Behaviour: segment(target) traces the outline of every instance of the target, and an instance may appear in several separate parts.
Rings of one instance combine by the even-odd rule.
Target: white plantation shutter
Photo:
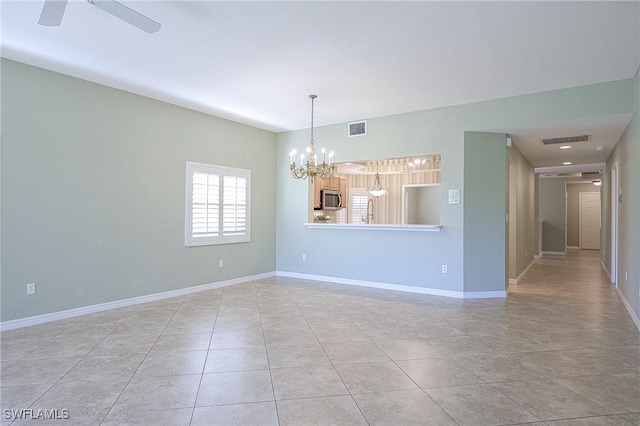
[[[192,175],[193,180],[192,187],[192,220],[191,233],[200,237],[215,236],[219,236],[219,175],[196,172]]]
[[[242,235],[246,230],[246,188],[247,182],[246,178],[234,176],[224,176],[223,207],[223,223],[222,227],[223,235]]]
[[[238,169],[192,162],[187,162],[186,166],[185,233],[185,246],[194,246],[246,242],[250,240],[249,224],[250,220],[250,170]]]
[[[347,223],[347,219],[346,208],[344,208],[339,210],[338,209],[337,218],[337,223],[341,224],[345,224]]]

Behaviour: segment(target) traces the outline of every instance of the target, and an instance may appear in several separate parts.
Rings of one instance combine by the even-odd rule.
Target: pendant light
[[[376,161],[376,171],[375,180],[373,186],[367,189],[368,192],[372,195],[376,197],[379,197],[385,194],[387,191],[383,186],[381,183],[378,169],[379,163],[380,162]]]

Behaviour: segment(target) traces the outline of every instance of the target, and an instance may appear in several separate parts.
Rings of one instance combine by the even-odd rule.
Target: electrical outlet
[[[448,266],[446,265],[442,265],[442,273],[444,274],[448,273]]]
[[[222,268],[224,267],[224,261],[225,260],[221,259],[219,261],[219,267]]]
[[[36,292],[36,284],[34,283],[30,283],[26,285],[27,293],[27,295],[34,295]]]
[[[302,254],[302,261],[306,261],[307,259],[306,254]]]

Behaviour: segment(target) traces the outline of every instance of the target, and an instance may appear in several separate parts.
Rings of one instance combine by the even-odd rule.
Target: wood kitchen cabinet
[[[346,207],[347,193],[347,189],[346,178],[344,177],[334,175],[327,179],[316,179],[314,183],[314,209],[321,209],[321,190],[327,190],[340,191],[343,196],[343,207]]]

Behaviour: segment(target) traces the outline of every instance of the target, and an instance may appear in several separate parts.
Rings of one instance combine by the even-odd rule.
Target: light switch
[[[452,189],[448,191],[449,199],[449,204],[460,204],[461,200],[461,193],[460,189]]]

